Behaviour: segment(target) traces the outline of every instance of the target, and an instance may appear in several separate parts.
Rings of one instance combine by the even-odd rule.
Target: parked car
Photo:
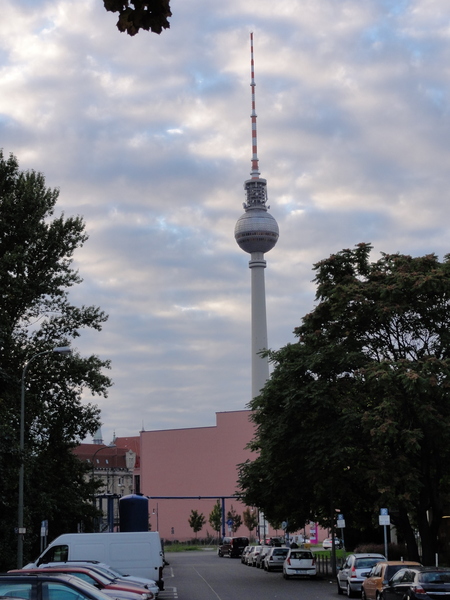
[[[258,568],[263,568],[263,562],[268,553],[270,552],[271,548],[270,546],[262,546],[262,547],[255,560],[255,566]]]
[[[218,549],[218,555],[221,557],[228,556],[231,558],[236,557],[240,557],[244,549],[249,543],[249,539],[246,537],[224,537],[221,544]]]
[[[450,595],[450,569],[446,568],[428,567],[413,567],[402,569],[395,574],[384,588],[382,596],[383,600],[405,599],[410,600],[423,600],[427,598],[448,598]]]
[[[263,546],[259,545],[254,547],[253,551],[250,555],[249,560],[248,562],[249,566],[255,567],[256,565],[256,561],[260,553],[263,548]]]
[[[284,541],[284,539],[280,537],[273,537],[269,538],[269,545],[272,546],[276,547],[280,547],[283,545]]]
[[[332,538],[327,538],[323,540],[322,545],[323,549],[332,549]],[[340,549],[342,549],[344,546],[343,540],[339,538],[335,537],[335,548]]]
[[[381,600],[383,588],[387,585],[389,580],[400,570],[410,566],[421,566],[420,563],[412,561],[383,561],[376,564],[370,571],[368,577],[362,582],[362,600]]]
[[[244,564],[248,565],[251,564],[252,559],[252,555],[254,551],[256,546],[250,546],[245,556]]]
[[[0,597],[29,598],[36,600],[112,600],[109,596],[87,583],[77,577],[68,575],[57,575],[53,573],[38,573],[30,574],[19,571],[16,573],[0,575]]]
[[[348,597],[353,597],[357,594],[361,593],[362,585],[363,581],[368,575],[373,566],[380,561],[386,561],[386,557],[381,554],[369,553],[353,553],[348,555],[343,565],[337,572],[337,586],[339,595],[346,592]]]
[[[120,573],[119,571],[102,562],[91,560],[84,561],[72,561],[41,564],[38,568],[69,566],[80,566],[99,572],[113,581],[121,581],[127,583],[132,583],[147,588],[157,597],[160,591],[158,586],[154,580]]]
[[[313,554],[310,550],[300,549],[289,549],[284,561],[282,568],[283,572],[283,576],[286,580],[294,576],[307,576],[312,577],[316,576],[317,571],[316,570],[315,558]]]
[[[289,549],[285,547],[272,547],[269,552],[266,556],[263,564],[264,570],[268,571],[277,570],[281,570],[283,566],[283,563],[288,553]]]
[[[241,555],[241,562],[245,564],[246,562],[246,556],[247,554],[250,550],[251,546],[249,545],[245,547]]]
[[[101,590],[107,595],[116,599],[129,600],[154,600],[155,596],[151,591],[135,584],[129,583],[113,582],[108,578],[100,574],[83,567],[67,566],[63,567],[53,567],[26,569],[10,571],[8,573],[26,573],[33,574],[46,572],[47,573],[72,575],[80,579]]]

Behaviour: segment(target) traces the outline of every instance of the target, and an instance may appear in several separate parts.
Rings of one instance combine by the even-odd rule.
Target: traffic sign
[[[385,515],[386,514],[380,514],[379,517],[379,525],[382,526],[386,526],[390,525],[390,516],[389,514]]]

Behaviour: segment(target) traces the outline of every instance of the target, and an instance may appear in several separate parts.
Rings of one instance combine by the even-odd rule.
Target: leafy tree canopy
[[[220,500],[217,500],[210,514],[208,519],[209,523],[215,532],[219,533],[220,531],[222,519],[222,512],[220,502]]]
[[[243,521],[245,526],[246,526],[250,533],[256,528],[258,524],[258,520],[257,511],[254,510],[249,507],[248,507],[244,510],[243,515]]]
[[[82,329],[91,328],[100,331],[107,317],[97,306],[72,306],[69,297],[69,289],[83,280],[72,266],[73,254],[87,239],[81,217],[54,216],[59,191],[46,188],[44,176],[40,173],[20,171],[17,160],[12,154],[7,160],[0,151],[0,326],[0,479],[3,485],[0,500],[0,566],[2,571],[15,566],[14,548],[17,542],[14,529],[17,525],[17,488],[20,459],[25,463],[25,560],[34,558],[39,550],[40,523],[45,519],[49,521],[49,536],[54,537],[64,532],[73,531],[82,523],[88,529],[96,510],[90,501],[97,483],[85,480],[86,468],[73,454],[72,449],[89,434],[93,434],[98,429],[100,412],[97,406],[81,401],[85,392],[106,397],[111,381],[102,371],[110,365],[96,356],[82,357],[75,352],[71,357],[51,353],[54,347],[69,345],[79,336]],[[21,382],[24,366],[30,358],[41,352],[45,353],[30,363],[26,378],[25,425],[25,453],[20,457],[19,444]]]
[[[236,533],[239,528],[241,527],[242,523],[242,518],[236,511],[233,507],[233,505],[231,505],[230,509],[227,513],[227,517],[226,520],[227,522],[231,521],[232,522],[231,529],[233,533]]]
[[[163,29],[171,28],[168,19],[171,15],[169,0],[151,0],[150,2],[142,0],[104,0],[105,10],[119,13],[119,18],[117,24],[117,28],[122,32],[126,32],[131,36],[135,35],[142,29],[160,34]]]
[[[196,536],[201,529],[202,529],[206,522],[206,520],[203,514],[204,513],[200,513],[196,510],[191,510],[191,513],[188,520],[189,524],[189,525],[193,530]]]
[[[259,454],[256,459],[241,466],[240,485],[245,503],[262,508],[270,521],[288,520],[290,532],[302,526],[308,518],[330,527],[337,510],[344,513],[347,526],[363,529],[372,523],[376,528],[379,507],[389,507],[392,520],[408,545],[410,558],[417,558],[416,528],[421,536],[424,564],[433,564],[440,521],[450,503],[450,255],[440,262],[434,254],[416,258],[399,254],[383,254],[377,262],[370,262],[371,245],[363,243],[352,249],[345,249],[315,265],[317,290],[315,307],[295,330],[298,342],[267,353],[275,368],[261,395],[249,403],[257,429],[251,448]]]

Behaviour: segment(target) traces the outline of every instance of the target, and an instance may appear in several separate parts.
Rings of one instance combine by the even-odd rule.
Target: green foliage
[[[202,528],[205,525],[206,521],[205,517],[204,517],[203,513],[200,513],[196,510],[191,510],[191,513],[188,520],[189,524],[189,525],[193,530],[196,536],[197,536],[197,534]]]
[[[76,307],[70,303],[69,289],[82,281],[72,264],[74,251],[87,240],[81,217],[53,216],[59,192],[46,188],[44,175],[34,172],[21,172],[14,156],[6,160],[0,150],[0,288],[2,296],[0,307],[0,476],[2,483],[2,494],[0,498],[0,569],[5,570],[15,566],[15,549],[17,541],[14,529],[17,525],[17,489],[20,458],[25,461],[25,561],[34,558],[39,550],[40,522],[47,518],[49,522],[49,536],[53,537],[65,531],[76,531],[80,522],[88,531],[95,511],[90,501],[97,484],[84,479],[86,468],[73,454],[72,449],[90,433],[94,433],[99,427],[99,410],[95,405],[82,402],[82,396],[87,391],[94,395],[106,395],[111,382],[102,372],[110,363],[95,356],[84,358],[75,353],[71,357],[50,353],[54,347],[68,345],[80,335],[81,328],[100,330],[108,317],[94,306]],[[39,353],[49,351],[31,362],[26,377],[25,426],[25,454],[19,457],[19,443],[21,378],[25,362]]]
[[[243,515],[243,521],[245,526],[246,526],[250,533],[256,528],[258,524],[257,511],[253,510],[249,507],[248,507],[244,510]]]
[[[171,28],[168,19],[172,14],[170,10],[170,4],[169,0],[153,0],[149,2],[144,0],[104,0],[105,10],[119,13],[119,19],[117,23],[117,28],[122,32],[127,32],[131,37],[139,33],[139,29],[150,30],[155,33],[160,34],[163,29]]]
[[[222,517],[221,505],[219,500],[217,500],[209,516],[208,521],[211,526],[215,532],[219,533],[220,532]]]
[[[226,520],[227,522],[231,520],[232,524],[231,529],[233,533],[236,533],[239,528],[242,524],[242,518],[236,511],[233,507],[233,505],[231,505],[230,509],[227,513],[227,517]]]
[[[337,508],[345,514],[347,523],[362,529],[375,522],[380,506],[389,506],[392,520],[407,543],[410,558],[418,558],[414,530],[419,529],[425,563],[433,563],[439,524],[450,497],[450,256],[440,263],[434,254],[416,258],[398,254],[384,254],[376,263],[369,262],[371,245],[359,244],[354,250],[346,249],[316,264],[317,304],[295,331],[299,342],[267,354],[274,365],[274,373],[260,395],[250,403],[258,433],[250,447],[259,454],[256,459],[241,466],[240,483],[245,503],[262,508],[270,522],[288,518],[291,532],[310,519],[329,527]]]

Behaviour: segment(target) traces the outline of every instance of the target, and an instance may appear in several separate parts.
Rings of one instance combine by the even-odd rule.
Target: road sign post
[[[380,509],[379,520],[379,525],[384,527],[384,538],[385,556],[388,561],[388,548],[387,531],[387,527],[390,526],[390,516],[387,508],[382,508]]]

